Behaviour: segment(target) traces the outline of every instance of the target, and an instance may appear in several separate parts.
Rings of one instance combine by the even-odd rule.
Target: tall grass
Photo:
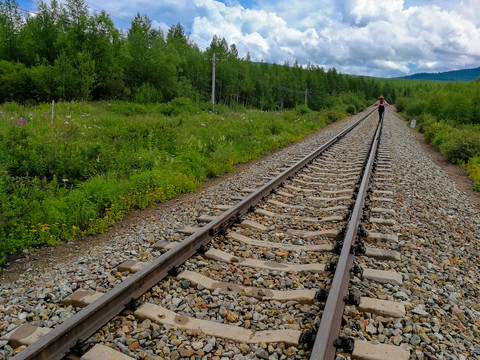
[[[330,110],[326,113],[297,111],[265,112],[250,110],[235,111],[219,106],[215,113],[201,110],[185,99],[177,99],[169,104],[152,104],[148,105],[118,102],[100,102],[94,103],[76,102],[56,104],[52,115],[51,105],[45,104],[33,107],[25,107],[12,103],[1,105],[0,114],[0,265],[7,255],[19,250],[51,245],[80,236],[103,232],[134,208],[143,208],[187,192],[192,192],[205,180],[234,170],[235,165],[258,157],[262,154],[281,147],[325,126],[330,122],[343,116],[341,110]]]

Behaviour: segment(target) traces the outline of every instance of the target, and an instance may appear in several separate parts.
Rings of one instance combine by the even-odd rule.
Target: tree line
[[[116,99],[143,103],[156,102],[167,102],[179,96],[186,97],[198,102],[209,102],[211,94],[212,60],[214,52],[217,59],[222,59],[216,65],[216,102],[231,106],[239,105],[266,110],[291,108],[304,103],[307,94],[308,107],[315,110],[331,107],[333,102],[338,102],[339,96],[359,107],[382,94],[394,104],[399,88],[373,78],[343,75],[337,72],[335,68],[328,69],[312,64],[302,66],[296,60],[292,65],[287,62],[282,65],[252,62],[249,55],[241,59],[234,43],[229,45],[225,39],[214,36],[208,48],[203,51],[189,38],[181,24],[172,25],[165,34],[160,28],[154,28],[148,16],[137,13],[126,32],[117,28],[107,12],[90,12],[84,0],[67,0],[64,4],[54,0],[48,4],[42,0],[38,1],[36,15],[25,15],[14,0],[5,0],[0,5],[0,103],[14,101],[27,104],[53,101]]]

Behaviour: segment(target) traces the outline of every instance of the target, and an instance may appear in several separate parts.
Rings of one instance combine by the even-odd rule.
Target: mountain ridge
[[[434,73],[418,73],[410,75],[400,77],[396,77],[396,79],[424,80],[435,81],[476,81],[480,76],[480,67],[477,68],[456,70]]]

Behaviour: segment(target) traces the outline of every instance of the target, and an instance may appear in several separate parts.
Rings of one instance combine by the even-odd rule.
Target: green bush
[[[430,125],[425,127],[424,136],[426,140],[434,145],[438,146],[440,143],[444,142],[448,135],[448,130],[449,132],[448,126],[444,123],[439,123],[435,122],[430,124]]]
[[[172,108],[172,114],[174,115],[178,115],[184,113],[196,113],[198,110],[193,104],[191,100],[187,98],[181,97],[172,100],[169,104]]]
[[[303,105],[297,105],[296,110],[299,114],[304,115],[310,113],[311,111],[307,106]]]
[[[404,111],[408,102],[409,102],[409,99],[405,97],[400,97],[396,99],[396,103],[395,104],[396,108],[399,113]]]
[[[480,156],[477,156],[470,159],[469,160],[466,167],[467,167],[467,171],[469,176],[473,181],[473,185],[472,189],[475,191],[480,191]]]
[[[135,103],[145,104],[159,102],[163,102],[163,96],[160,90],[156,89],[155,87],[148,83],[144,83],[139,87],[134,90]]]
[[[357,111],[357,110],[355,106],[350,104],[351,105],[348,105],[346,109],[347,113],[349,113],[351,115],[355,114]]]
[[[333,109],[329,110],[326,110],[325,113],[327,120],[328,123],[331,123],[336,122],[343,118],[343,115],[339,110]]]
[[[457,130],[455,131],[451,131],[444,142],[439,145],[440,150],[450,162],[460,164],[466,163],[469,159],[480,155],[480,133],[473,133],[469,131],[462,130],[462,131]]]

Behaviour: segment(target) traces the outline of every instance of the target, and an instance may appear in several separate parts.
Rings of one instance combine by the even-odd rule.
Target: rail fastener
[[[360,298],[358,295],[357,296],[353,290],[350,290],[348,294],[343,298],[344,302],[349,305],[359,306],[360,304]]]
[[[363,269],[360,265],[356,264],[350,269],[350,271],[351,273],[357,276],[361,277],[363,274]]]
[[[334,341],[334,345],[336,349],[341,349],[346,353],[353,353],[354,349],[354,339],[350,337],[339,337]]]
[[[309,346],[313,345],[314,342],[316,337],[316,332],[314,332],[310,329],[307,330],[301,334],[299,341],[300,344],[304,344]]]
[[[75,344],[75,345],[71,347],[70,352],[74,355],[78,357],[81,357],[87,353],[94,345],[93,343],[88,343],[84,340],[79,339]]]
[[[357,239],[355,243],[355,252],[359,254],[366,254],[366,248],[363,241],[361,239]]]
[[[126,310],[135,311],[142,305],[141,301],[137,300],[139,299],[131,298],[129,302],[125,305],[125,308]]]
[[[320,302],[325,302],[327,300],[328,296],[328,291],[326,289],[322,288],[321,289],[317,291],[315,295],[315,299]]]
[[[333,262],[331,262],[325,267],[325,271],[330,272],[335,272],[337,265],[337,263],[332,261]]]

